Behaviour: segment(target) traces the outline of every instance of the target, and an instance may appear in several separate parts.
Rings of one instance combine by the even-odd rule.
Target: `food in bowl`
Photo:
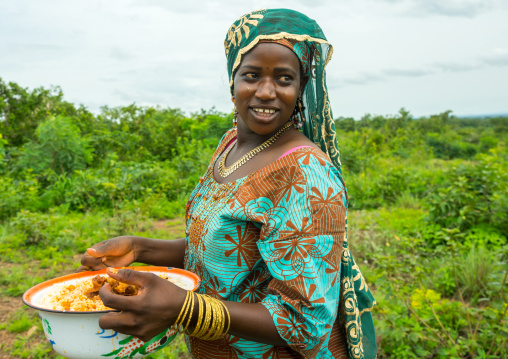
[[[55,284],[52,288],[52,290],[40,299],[39,304],[43,308],[62,311],[96,311],[113,310],[104,305],[98,293],[100,289],[104,284],[109,283],[112,289],[113,293],[126,296],[138,295],[138,287],[132,284],[120,282],[106,275],[96,275],[92,277],[74,281],[70,283]],[[193,283],[184,280],[178,276],[167,273],[161,274],[159,272],[158,276],[164,279],[187,290],[192,290]]]
[[[44,306],[45,298],[53,294],[64,287],[74,286],[74,293],[80,283],[92,283],[92,278],[106,275],[106,269],[100,271],[75,273],[41,283],[29,289],[23,296],[23,302],[34,309],[38,310],[46,337],[56,352],[65,357],[73,359],[110,358],[142,358],[166,346],[173,340],[177,333],[177,328],[173,327],[167,329],[147,342],[142,341],[136,337],[100,328],[99,321],[101,316],[114,310],[99,308],[87,311],[52,309]],[[200,284],[200,278],[193,273],[178,268],[154,267],[143,266],[145,267],[129,267],[129,269],[145,272],[153,273],[162,277],[167,276],[170,280],[188,290],[196,290]]]

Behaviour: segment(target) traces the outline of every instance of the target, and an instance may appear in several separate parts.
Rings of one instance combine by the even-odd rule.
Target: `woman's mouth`
[[[275,115],[279,111],[274,109],[260,108],[252,107],[251,109],[256,116],[257,118],[266,120],[271,119],[276,116]]]

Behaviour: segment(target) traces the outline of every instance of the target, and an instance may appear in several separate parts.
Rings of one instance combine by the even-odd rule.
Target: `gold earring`
[[[234,116],[232,121],[233,123],[233,129],[236,129],[237,125],[237,122],[238,112],[236,108],[236,107],[235,105]]]

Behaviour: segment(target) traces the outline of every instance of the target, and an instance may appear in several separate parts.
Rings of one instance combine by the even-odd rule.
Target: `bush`
[[[504,237],[508,236],[508,228],[506,224],[508,220],[508,204],[506,200],[506,194],[508,190],[506,165],[495,155],[481,155],[478,161],[470,164],[462,164],[447,172],[447,180],[429,198],[430,209],[429,214],[429,221],[447,228],[458,228],[461,232],[483,223],[494,226]]]
[[[91,163],[93,158],[92,151],[88,139],[82,137],[79,128],[73,124],[71,118],[58,116],[50,118],[38,125],[36,132],[36,141],[31,141],[23,146],[17,166],[23,169],[29,169],[38,174],[49,171],[59,174],[70,174],[77,170],[82,170],[86,168],[87,164]]]
[[[40,200],[39,196],[40,184],[30,171],[25,173],[23,177],[17,180],[6,176],[0,176],[0,221],[12,216],[22,209],[37,210],[40,206]]]

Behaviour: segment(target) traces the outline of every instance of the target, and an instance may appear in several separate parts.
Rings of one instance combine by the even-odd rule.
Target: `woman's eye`
[[[287,75],[283,75],[279,77],[279,80],[282,82],[290,82],[294,79],[291,76]]]
[[[257,78],[257,75],[254,73],[246,73],[244,76],[249,79],[253,79]]]

